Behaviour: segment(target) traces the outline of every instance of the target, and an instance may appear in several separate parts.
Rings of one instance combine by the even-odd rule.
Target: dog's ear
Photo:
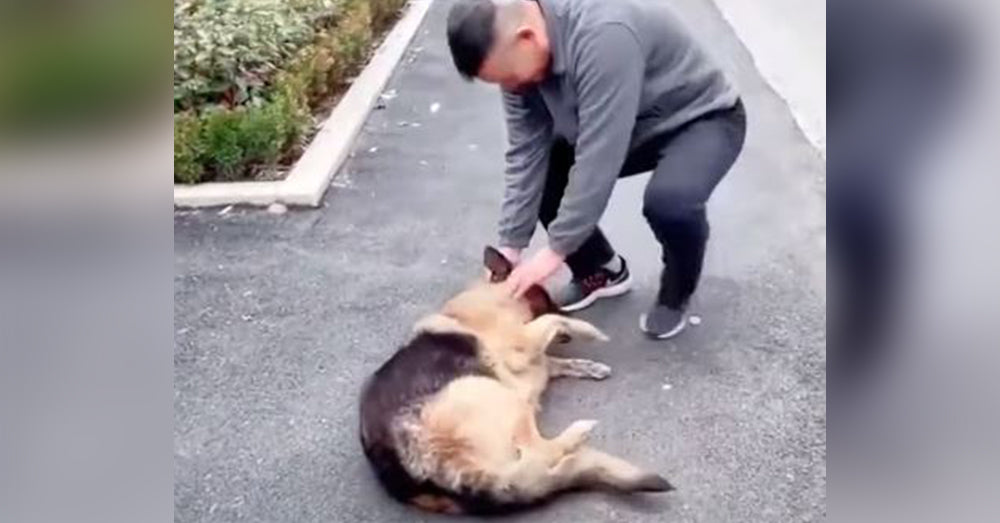
[[[513,265],[496,249],[490,246],[486,246],[484,253],[484,264],[486,268],[490,273],[490,281],[493,283],[503,282],[508,278],[513,269]]]
[[[525,293],[523,297],[527,302],[534,318],[538,317],[545,314],[561,314],[559,307],[553,301],[546,290],[541,285],[532,285]]]

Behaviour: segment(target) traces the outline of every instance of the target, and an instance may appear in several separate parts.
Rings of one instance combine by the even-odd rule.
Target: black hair
[[[449,46],[455,66],[464,78],[471,80],[477,76],[494,42],[495,36],[495,22],[497,15],[497,7],[492,0],[459,0],[450,9],[447,21],[447,33]]]

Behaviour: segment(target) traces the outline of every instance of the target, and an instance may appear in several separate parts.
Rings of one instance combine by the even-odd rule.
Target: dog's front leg
[[[554,341],[569,342],[574,336],[589,340],[608,341],[608,337],[596,327],[585,321],[553,314],[547,314],[539,317],[527,324],[526,329],[529,338],[539,352],[544,352]]]
[[[574,358],[564,358],[549,356],[548,358],[547,365],[549,376],[553,378],[566,377],[585,379],[602,380],[607,378],[611,373],[611,368],[607,365],[593,360]]]

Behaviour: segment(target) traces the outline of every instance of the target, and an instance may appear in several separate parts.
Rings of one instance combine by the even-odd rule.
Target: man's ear
[[[503,282],[508,278],[513,269],[513,265],[496,249],[490,246],[486,246],[484,253],[484,264],[486,268],[490,273],[490,281],[493,283]]]
[[[541,285],[532,285],[524,294],[523,299],[527,301],[533,317],[536,318],[545,314],[561,314],[559,307],[555,304],[546,290]]]

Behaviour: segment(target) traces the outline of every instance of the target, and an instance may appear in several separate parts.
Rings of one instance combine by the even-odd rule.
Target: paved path
[[[369,473],[356,440],[356,398],[361,381],[403,341],[411,324],[477,275],[482,245],[492,239],[501,184],[503,130],[498,95],[489,86],[465,84],[453,71],[442,34],[448,1],[438,0],[389,87],[399,94],[371,116],[354,152],[318,210],[294,210],[282,217],[251,209],[180,211],[175,218],[175,508],[177,521],[246,521],[401,522],[427,520],[385,498]],[[705,278],[693,308],[704,321],[675,341],[655,344],[639,336],[636,318],[653,297],[658,255],[638,208],[645,176],[620,182],[604,222],[610,237],[632,264],[639,288],[628,296],[584,312],[614,338],[610,346],[572,346],[571,352],[600,359],[614,366],[614,376],[604,383],[558,382],[549,395],[542,428],[553,431],[582,416],[599,419],[594,443],[663,472],[680,490],[667,496],[628,500],[602,494],[576,494],[514,520],[583,522],[612,521],[818,521],[825,514],[825,283],[823,162],[794,124],[786,106],[761,80],[741,45],[708,0],[674,0],[679,11],[730,68],[745,94],[750,120],[748,143],[742,158],[711,201],[713,232]]]

